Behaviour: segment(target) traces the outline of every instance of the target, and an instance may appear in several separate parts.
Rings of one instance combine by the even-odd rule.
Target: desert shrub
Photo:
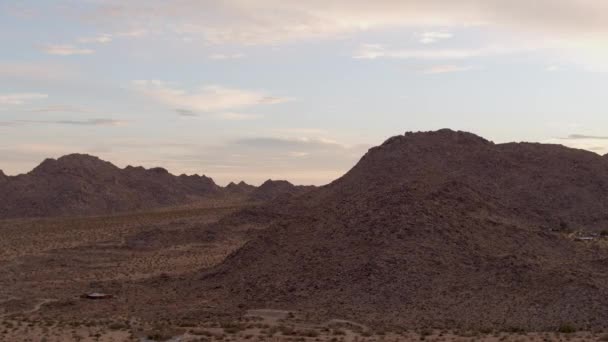
[[[296,330],[293,327],[289,326],[280,325],[278,328],[282,335],[286,335],[286,336],[290,335],[294,335],[296,334]]]
[[[235,334],[239,332],[239,330],[237,328],[233,327],[227,327],[229,328],[224,328],[224,332],[227,334]]]
[[[149,340],[158,341],[165,341],[171,339],[173,336],[169,334],[162,332],[157,331],[157,332],[150,333],[147,337]]]
[[[576,332],[576,328],[573,326],[569,324],[563,324],[558,328],[558,332],[563,333],[572,333]]]
[[[125,324],[120,322],[114,322],[116,323],[112,323],[107,327],[112,330],[123,330],[128,328],[129,327]]]
[[[201,329],[194,329],[190,330],[190,332],[195,335],[204,336],[212,336],[215,335],[211,332],[207,330]]]
[[[372,334],[371,332],[366,330],[366,331],[361,332],[361,336],[365,337],[369,337],[373,335]]]
[[[346,334],[343,330],[339,329],[334,329],[333,331],[333,335],[344,335]]]
[[[305,330],[301,332],[300,335],[308,337],[318,337],[320,333],[314,330]]]
[[[507,329],[507,332],[514,333],[523,333],[524,331],[525,330],[519,327],[513,326],[512,326]]]
[[[238,333],[239,331],[244,330],[244,325],[240,323],[226,322],[225,322],[221,324],[221,327],[224,329],[225,333],[232,334]]]

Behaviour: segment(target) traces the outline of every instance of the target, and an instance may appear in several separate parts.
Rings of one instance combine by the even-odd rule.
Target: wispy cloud
[[[241,121],[257,119],[261,117],[261,115],[255,114],[242,113],[234,112],[223,112],[219,113],[213,114],[213,117],[220,120],[235,121]]]
[[[35,62],[0,62],[0,77],[15,80],[38,80],[42,81],[55,80],[63,80],[72,78],[79,73],[72,67],[60,64],[56,64]]]
[[[54,124],[63,125],[86,126],[121,126],[126,125],[129,121],[111,119],[107,118],[95,118],[97,119],[77,120],[16,120],[15,123],[26,124]]]
[[[587,135],[580,134],[571,134],[566,137],[562,137],[559,139],[566,140],[608,140],[608,136]]]
[[[425,32],[419,35],[419,42],[423,44],[430,44],[443,40],[449,39],[453,37],[453,34],[448,32]]]
[[[430,29],[418,38],[420,42],[429,44],[449,37],[451,31],[463,28],[480,27],[498,42],[505,36],[517,37],[514,44],[524,40],[547,51],[586,66],[591,70],[608,70],[608,52],[604,43],[608,30],[608,3],[601,1],[544,0],[532,1],[467,0],[463,1],[445,0],[378,0],[373,2],[362,0],[333,0],[330,5],[321,0],[299,1],[260,0],[253,1],[227,0],[219,2],[207,1],[177,1],[153,2],[138,0],[127,1],[106,0],[94,2],[94,9],[86,15],[88,19],[101,21],[114,28],[137,28],[153,32],[161,32],[178,40],[201,40],[208,44],[225,45],[274,45],[299,41],[308,41],[349,38],[362,32],[379,32],[387,30],[411,30]]]
[[[460,72],[468,71],[472,70],[477,69],[476,67],[465,65],[466,66],[456,65],[436,65],[427,67],[421,69],[421,72],[425,74],[440,74]]]
[[[47,106],[30,109],[29,111],[35,113],[52,113],[56,112],[60,113],[64,113],[68,112],[73,113],[93,113],[94,111],[87,109],[77,107],[68,105],[51,105]]]
[[[244,57],[245,55],[242,53],[224,54],[218,53],[216,54],[212,54],[208,56],[209,59],[214,60],[229,60],[240,59]]]
[[[110,43],[113,39],[112,35],[108,34],[102,34],[97,36],[91,37],[81,38],[77,41],[80,43],[86,44],[87,43],[98,43],[103,44]]]
[[[10,93],[6,94],[0,94],[0,105],[21,105],[29,102],[35,100],[45,99],[48,98],[48,94],[34,93]]]
[[[199,114],[191,110],[183,109],[177,109],[175,110],[178,115],[184,117],[198,117],[199,115]]]
[[[89,37],[85,37],[78,39],[78,43],[85,44],[90,44],[94,43],[101,44],[106,44],[111,42],[117,38],[135,38],[145,36],[148,32],[142,29],[135,30],[131,30],[122,32],[109,33],[105,33],[99,34],[95,36]]]
[[[334,140],[325,138],[315,138],[303,137],[297,138],[275,137],[255,137],[253,138],[245,138],[236,140],[234,143],[240,145],[244,145],[252,147],[269,148],[274,148],[285,149],[283,148],[293,149],[305,147],[310,148],[314,147],[315,148],[347,148],[347,146],[341,144]]]
[[[498,46],[489,46],[477,48],[451,49],[399,49],[387,48],[386,46],[378,44],[363,44],[358,48],[353,57],[357,59],[376,59],[381,58],[404,59],[427,59],[431,60],[452,59],[462,59],[489,56],[508,53],[512,53],[522,50]]]
[[[230,88],[214,85],[204,86],[193,91],[187,91],[164,82],[156,80],[138,80],[132,82],[133,89],[141,94],[158,102],[176,108],[180,108],[178,114],[191,114],[184,111],[198,112],[216,112],[255,106],[260,105],[272,105],[286,102],[291,100],[290,98],[273,96],[269,95],[264,92]]]
[[[235,112],[220,112],[216,113],[205,113],[204,116],[215,119],[219,120],[232,121],[238,121],[251,120],[256,119],[261,117],[261,115]],[[191,110],[181,109],[176,109],[176,113],[180,116],[186,118],[199,117],[203,116],[199,113],[195,112]]]
[[[43,49],[47,54],[63,56],[80,55],[87,55],[92,54],[96,51],[88,48],[83,48],[68,44],[63,45],[46,45]]]

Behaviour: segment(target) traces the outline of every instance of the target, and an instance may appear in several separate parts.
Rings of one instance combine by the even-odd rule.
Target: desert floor
[[[225,202],[211,201],[190,206],[146,212],[101,217],[12,220],[0,221],[0,341],[278,341],[580,341],[608,340],[608,335],[600,332],[526,332],[408,331],[387,331],[336,318],[325,322],[311,322],[304,313],[264,308],[248,310],[246,315],[235,317],[210,304],[205,315],[190,316],[177,313],[192,312],[188,304],[180,303],[177,308],[174,299],[180,298],[179,282],[201,269],[215,265],[241,246],[261,227],[246,224],[226,231],[213,224],[246,204],[236,201]],[[93,300],[80,297],[93,292],[109,293],[113,298]],[[201,300],[189,305],[198,310],[205,307],[205,297],[201,294]],[[155,281],[168,283],[157,287],[149,285]]]

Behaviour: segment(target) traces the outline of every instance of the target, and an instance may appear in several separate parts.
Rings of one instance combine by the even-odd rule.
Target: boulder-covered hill
[[[32,217],[104,214],[152,208],[163,206],[187,203],[194,200],[219,194],[223,190],[206,176],[175,176],[162,168],[145,169],[141,167],[128,167],[121,169],[110,163],[93,156],[78,154],[72,154],[56,159],[47,159],[29,173],[10,177],[0,175],[0,218]]]
[[[408,328],[556,329],[563,324],[585,329],[608,326],[608,248],[603,241],[577,242],[565,233],[574,230],[596,231],[608,229],[608,161],[597,154],[556,145],[525,143],[496,144],[469,133],[443,130],[434,132],[409,133],[391,138],[380,146],[371,149],[352,170],[336,181],[281,204],[282,217],[217,267],[203,271],[194,289],[235,307],[302,309],[327,318],[345,318],[377,325],[396,325]]]

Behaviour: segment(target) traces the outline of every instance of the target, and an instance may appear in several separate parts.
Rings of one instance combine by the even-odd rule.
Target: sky
[[[424,131],[448,128],[473,132],[495,142],[526,141],[562,144],[603,154],[608,153],[608,2],[596,0],[323,0],[294,1],[290,0],[0,0],[0,168],[9,176],[27,172],[46,158],[73,153],[89,153],[122,167],[129,165],[160,166],[175,174],[206,174],[220,184],[243,180],[256,185],[267,179],[286,179],[298,184],[325,184],[347,172],[369,148],[405,131]]]

